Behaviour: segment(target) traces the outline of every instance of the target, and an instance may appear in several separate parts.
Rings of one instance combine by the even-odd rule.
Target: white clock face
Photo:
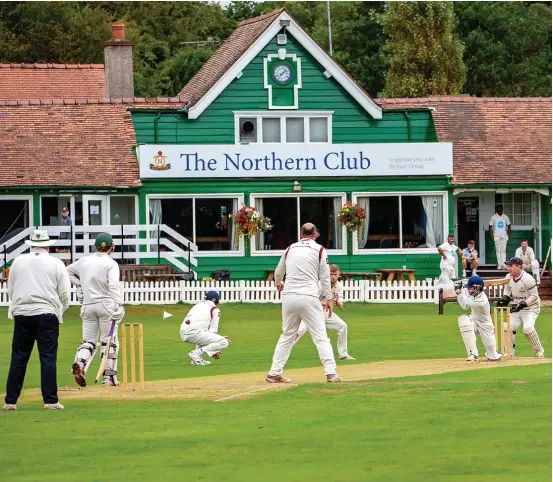
[[[285,84],[291,81],[292,75],[292,71],[289,65],[284,63],[276,65],[273,70],[273,77],[275,81],[281,84]]]

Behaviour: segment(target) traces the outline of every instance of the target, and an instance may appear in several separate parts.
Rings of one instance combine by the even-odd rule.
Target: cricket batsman
[[[220,310],[218,306],[220,299],[219,292],[212,290],[207,292],[204,300],[196,305],[189,311],[180,327],[180,335],[183,342],[191,343],[197,345],[196,349],[188,353],[192,366],[198,366],[211,365],[210,361],[203,358],[204,353],[216,359],[219,359],[223,350],[227,348],[231,343],[229,338],[218,334],[220,318]]]
[[[458,302],[463,310],[471,309],[471,315],[462,315],[458,317],[459,329],[465,345],[468,356],[466,360],[474,362],[478,361],[479,355],[476,343],[476,333],[479,333],[486,350],[486,358],[491,361],[500,361],[502,357],[502,353],[498,353],[494,328],[493,321],[490,314],[490,304],[487,295],[483,292],[484,284],[484,280],[479,276],[476,275],[469,278],[465,287],[462,286],[462,281],[455,282],[454,287]]]
[[[110,256],[115,247],[112,236],[108,233],[99,233],[95,240],[96,253],[82,258],[67,267],[71,282],[77,286],[77,295],[82,305],[80,314],[83,322],[83,340],[76,353],[72,369],[76,383],[82,387],[86,386],[85,376],[97,349],[99,331],[101,338],[101,357],[108,357],[106,369],[103,375],[103,386],[118,386],[117,373],[117,363],[119,347],[117,335],[117,330],[115,330],[108,348],[107,343],[112,322],[119,324],[123,318],[125,313],[120,286],[120,272],[119,265]]]
[[[349,355],[347,345],[347,325],[334,311],[331,315],[325,310],[325,324],[327,330],[333,330],[337,332],[337,347],[340,360],[355,360],[355,358]],[[334,265],[330,265],[330,275],[332,298],[332,302],[334,306],[338,306],[341,310],[343,307],[343,285],[338,279],[340,276],[340,270],[338,265],[332,264]],[[299,328],[296,340],[296,342],[307,332],[307,325],[302,321]]]

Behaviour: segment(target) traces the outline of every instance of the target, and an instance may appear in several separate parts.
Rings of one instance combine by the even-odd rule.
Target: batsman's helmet
[[[468,280],[466,285],[466,289],[473,288],[475,289],[471,291],[469,290],[472,295],[475,296],[483,291],[484,285],[484,281],[480,276],[474,275],[476,276],[471,276]]]
[[[219,304],[220,298],[218,291],[212,290],[206,293],[205,299],[208,300],[212,301],[216,304]]]

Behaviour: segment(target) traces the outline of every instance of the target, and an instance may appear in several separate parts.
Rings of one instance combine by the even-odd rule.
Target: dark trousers
[[[44,404],[53,404],[58,402],[57,389],[57,358],[59,331],[59,323],[57,317],[52,314],[42,314],[34,316],[14,316],[14,327],[11,363],[7,381],[5,401],[6,404],[16,404],[22,389],[28,362],[36,340],[38,348],[41,367],[41,388]]]

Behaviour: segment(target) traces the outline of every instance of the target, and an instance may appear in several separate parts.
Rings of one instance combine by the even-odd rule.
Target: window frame
[[[496,212],[496,208],[498,205],[502,205],[504,209],[504,213],[508,216],[511,223],[511,229],[514,231],[529,231],[535,229],[534,224],[534,220],[536,219],[536,215],[535,196],[533,192],[525,191],[513,191],[506,193],[495,193],[494,200],[494,215]],[[531,209],[530,215],[533,221],[532,225],[519,225],[514,223],[515,217],[514,212],[509,214],[505,212],[505,196],[510,196],[513,201],[508,205],[513,207],[513,211],[515,205],[514,198],[515,194],[530,194],[531,198],[530,203],[515,203],[523,205],[529,205]],[[495,196],[501,195],[501,202],[499,203],[495,202]],[[527,216],[527,214],[522,214],[523,216]]]
[[[246,145],[253,144],[277,146],[280,145],[293,145],[312,144],[321,145],[332,144],[332,120],[334,111],[233,111],[234,116],[235,136],[235,145]],[[276,142],[266,143],[262,142],[263,137],[262,132],[262,118],[280,118],[281,142]],[[304,118],[304,142],[294,142],[288,143],[286,140],[286,117]],[[327,118],[327,142],[310,142],[309,118]],[[239,122],[240,118],[255,118],[257,121],[256,125],[257,131],[257,139],[256,143],[240,142],[240,129]]]
[[[399,219],[402,219],[401,196],[413,197],[414,196],[436,196],[441,195],[443,199],[443,210],[442,214],[444,227],[443,236],[444,241],[447,240],[447,236],[449,232],[448,217],[448,204],[449,200],[447,191],[413,191],[385,192],[380,191],[376,192],[352,192],[352,202],[354,205],[359,197],[387,197],[394,196],[398,197]],[[403,234],[403,222],[399,223],[400,248],[371,249],[363,248],[358,248],[358,236],[356,230],[353,234],[353,255],[382,254],[406,253],[409,254],[422,254],[427,255],[431,253],[437,253],[438,245],[434,248],[402,248]]]
[[[322,197],[337,198],[335,197],[341,198],[342,206],[344,205],[347,199],[347,196],[345,192],[324,192],[308,193],[294,192],[292,193],[260,193],[250,194],[249,199],[250,206],[255,206],[255,200],[261,198],[297,198],[298,200],[302,197],[306,198],[311,197],[321,198]],[[260,257],[265,256],[282,256],[285,252],[285,250],[261,250],[257,249],[255,235],[251,240],[251,255]],[[326,249],[329,255],[347,255],[347,232],[345,226],[342,225],[342,249]],[[297,201],[298,237],[299,235],[302,222],[300,218],[300,203]]]
[[[149,207],[151,199],[192,199],[193,225],[193,238],[192,242],[197,245],[196,240],[196,206],[195,199],[237,199],[239,210],[244,201],[244,193],[206,194],[157,194],[154,193],[146,195],[146,213],[149,226],[150,211]],[[238,250],[217,250],[209,251],[197,249],[199,250],[193,253],[195,257],[243,257],[245,253],[244,238],[240,237]],[[147,244],[147,251],[151,253],[149,244]]]

